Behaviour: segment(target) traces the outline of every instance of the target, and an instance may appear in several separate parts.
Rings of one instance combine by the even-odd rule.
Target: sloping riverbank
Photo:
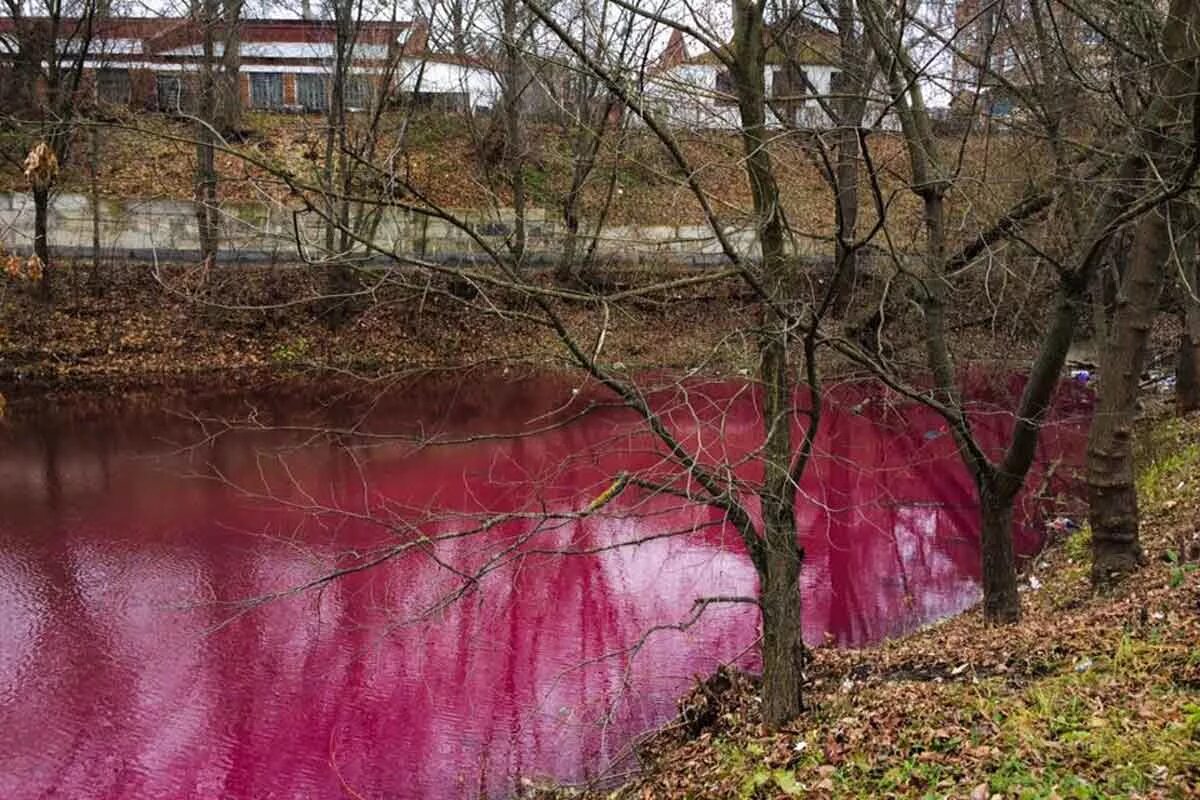
[[[768,733],[759,722],[754,687],[749,679],[710,682],[681,701],[681,720],[642,741],[637,754],[643,770],[618,789],[532,789],[531,795],[544,797],[665,798],[891,797],[1022,798],[1197,797],[1200,790],[1200,556],[1200,417],[1182,421],[1162,415],[1143,424],[1139,485],[1147,566],[1111,597],[1093,597],[1088,582],[1087,527],[1052,543],[1026,580],[1023,621],[1015,627],[987,628],[976,611],[879,647],[856,651],[818,650],[811,677],[811,711],[782,732]]]
[[[540,369],[569,367],[566,349],[551,328],[522,313],[526,299],[492,288],[485,297],[445,276],[364,273],[364,286],[357,295],[330,300],[324,271],[294,266],[227,266],[207,270],[197,265],[102,265],[98,273],[86,262],[55,267],[53,302],[41,302],[36,285],[0,282],[0,390],[12,394],[15,387],[80,388],[92,391],[123,391],[145,387],[158,391],[183,379],[202,377],[224,384],[258,381],[265,374],[327,373],[373,377],[401,370],[526,365]],[[750,336],[759,309],[753,297],[737,280],[703,282],[636,297],[636,289],[674,279],[691,280],[699,272],[660,266],[606,270],[595,276],[613,303],[562,301],[554,306],[570,333],[590,351],[603,329],[604,356],[616,369],[676,371],[716,376],[752,373],[757,364]],[[960,345],[978,361],[995,362],[998,374],[1027,369],[1038,308],[1013,295],[996,312],[1014,322],[998,332],[971,307],[956,308],[952,316]],[[920,344],[919,327],[902,306],[889,322],[888,335],[897,355]],[[550,290],[562,287],[546,272],[531,275]],[[831,363],[825,381],[846,372]],[[862,306],[875,289],[864,285]]]
[[[97,276],[85,264],[57,268],[54,302],[41,303],[34,285],[0,284],[0,385],[99,388],[170,384],[184,378],[208,375],[221,382],[238,381],[237,376],[325,371],[370,376],[408,369],[525,364],[543,368],[565,365],[565,352],[553,331],[520,314],[521,302],[493,291],[493,305],[442,278],[392,275],[351,298],[328,300],[322,271],[292,267],[223,267],[207,271],[198,266],[105,265]],[[661,302],[623,301],[619,316],[606,321],[605,353],[631,368],[674,368],[732,372],[745,364],[746,343],[729,335],[745,324],[753,304],[725,283],[697,287]],[[594,304],[564,303],[558,311],[579,340],[593,343],[605,316]],[[610,278],[618,288],[669,278],[669,272],[633,270]]]

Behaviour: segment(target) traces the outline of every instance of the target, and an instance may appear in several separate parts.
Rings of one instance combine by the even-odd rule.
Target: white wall
[[[646,92],[652,109],[675,126],[723,130],[736,130],[740,128],[740,116],[736,105],[731,98],[716,92],[717,75],[722,68],[714,65],[696,64],[684,64],[673,68],[650,80]],[[803,68],[817,94],[825,95],[829,93],[835,67],[828,65],[805,65]],[[809,99],[803,102],[801,125],[807,127],[829,127],[830,121],[815,100]],[[768,65],[764,76],[767,94],[771,94],[775,67]],[[780,120],[768,111],[769,124],[780,127]]]
[[[423,62],[419,59],[404,59],[398,72],[398,82],[405,91],[417,91],[431,93],[464,93],[468,95],[471,108],[495,106],[500,95],[500,85],[492,72],[480,67],[451,63],[431,61]]]

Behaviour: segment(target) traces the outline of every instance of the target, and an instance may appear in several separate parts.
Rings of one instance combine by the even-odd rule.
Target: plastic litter
[[[1063,516],[1059,516],[1051,520],[1047,525],[1047,529],[1052,531],[1061,532],[1069,532],[1077,530],[1080,528],[1079,522],[1069,517]]]

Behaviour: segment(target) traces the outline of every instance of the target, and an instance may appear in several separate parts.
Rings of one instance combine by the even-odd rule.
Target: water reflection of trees
[[[621,470],[661,480],[671,476],[660,446],[627,426],[619,413],[601,411],[582,421],[527,436],[445,444],[405,440],[355,442],[345,436],[231,430],[192,450],[170,450],[154,437],[99,430],[12,432],[0,457],[0,506],[17,510],[0,522],[9,629],[19,632],[2,675],[11,695],[26,698],[5,712],[59,721],[40,740],[7,746],[50,786],[92,762],[124,765],[89,775],[102,786],[136,785],[160,793],[197,785],[259,795],[290,781],[296,792],[357,791],[457,797],[465,787],[499,789],[518,776],[543,773],[569,778],[618,754],[627,737],[663,719],[692,675],[745,651],[757,635],[751,607],[716,607],[684,630],[646,631],[690,618],[697,596],[752,594],[755,578],[738,541],[712,509],[674,495],[627,490],[592,514],[581,514]],[[865,642],[958,610],[974,599],[977,556],[971,488],[940,425],[922,410],[835,405],[827,416],[796,514],[807,552],[805,630],[809,641]],[[752,478],[758,427],[753,393],[719,389],[682,398],[670,418],[695,450]],[[288,589],[385,548],[406,535],[429,540],[380,566],[293,596]],[[504,514],[479,535],[436,541]],[[981,422],[999,441],[1008,422],[998,418]],[[285,594],[244,614],[246,599]],[[1044,445],[1047,460],[1066,446],[1051,435]],[[29,676],[59,675],[53,691]]]

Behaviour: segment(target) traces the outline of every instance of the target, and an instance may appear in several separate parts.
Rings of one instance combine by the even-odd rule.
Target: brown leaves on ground
[[[435,204],[449,209],[482,210],[511,205],[511,188],[500,173],[486,166],[481,151],[488,121],[430,112],[409,119],[385,114],[374,152],[390,154],[380,173],[364,170],[364,184],[355,192],[374,197],[407,183]],[[608,203],[610,174],[617,180],[607,221],[614,225],[702,225],[706,218],[674,161],[651,133],[636,127],[623,138],[606,140],[599,154],[593,179],[584,189],[580,206],[584,219],[595,218]],[[315,187],[323,183],[326,121],[315,115],[245,114],[248,135],[241,141],[229,141],[216,156],[222,202],[289,202],[290,188],[270,171],[279,170]],[[119,124],[102,131],[96,181],[103,198],[193,198],[196,149],[194,124],[156,114],[130,112]],[[962,160],[963,179],[948,203],[965,234],[987,225],[1038,182],[1045,170],[1038,158],[1039,147],[1014,135],[967,141]],[[770,144],[788,222],[801,238],[832,244],[834,196],[820,168],[815,141],[799,136],[780,136]],[[753,206],[739,137],[728,132],[677,130],[674,134],[695,178],[725,223],[747,224]],[[557,220],[570,188],[573,164],[569,132],[554,124],[537,124],[526,134],[530,146],[524,175],[531,205]],[[902,142],[893,134],[877,133],[868,138],[880,188],[888,206],[888,226],[893,242],[902,250],[919,244],[921,203],[906,187],[908,164]],[[66,191],[89,192],[91,177],[80,147],[63,167],[56,183]],[[877,216],[875,198],[863,178],[859,229],[869,230]],[[26,191],[28,183],[19,173],[0,170],[0,191]],[[367,147],[366,117],[351,117],[351,146]],[[51,164],[53,153],[36,160],[42,172]]]
[[[396,275],[353,306],[344,325],[331,325],[332,304],[322,298],[326,286],[322,272],[293,267],[219,265],[206,272],[193,266],[160,266],[157,280],[148,266],[106,266],[98,277],[82,264],[55,267],[56,302],[43,304],[20,281],[0,286],[0,381],[68,387],[98,382],[137,384],[223,371],[347,371],[369,376],[399,369],[488,363],[529,364],[552,369],[564,365],[565,354],[553,331],[520,315],[522,300],[497,294],[465,300],[428,275]],[[609,316],[593,304],[564,303],[559,311],[588,350],[607,320],[604,355],[630,369],[661,368],[730,372],[744,363],[746,342],[730,334],[745,324],[745,302],[727,292],[715,301],[709,296],[719,289],[706,286],[660,303],[624,303]],[[662,273],[623,277],[621,285],[661,279]]]

